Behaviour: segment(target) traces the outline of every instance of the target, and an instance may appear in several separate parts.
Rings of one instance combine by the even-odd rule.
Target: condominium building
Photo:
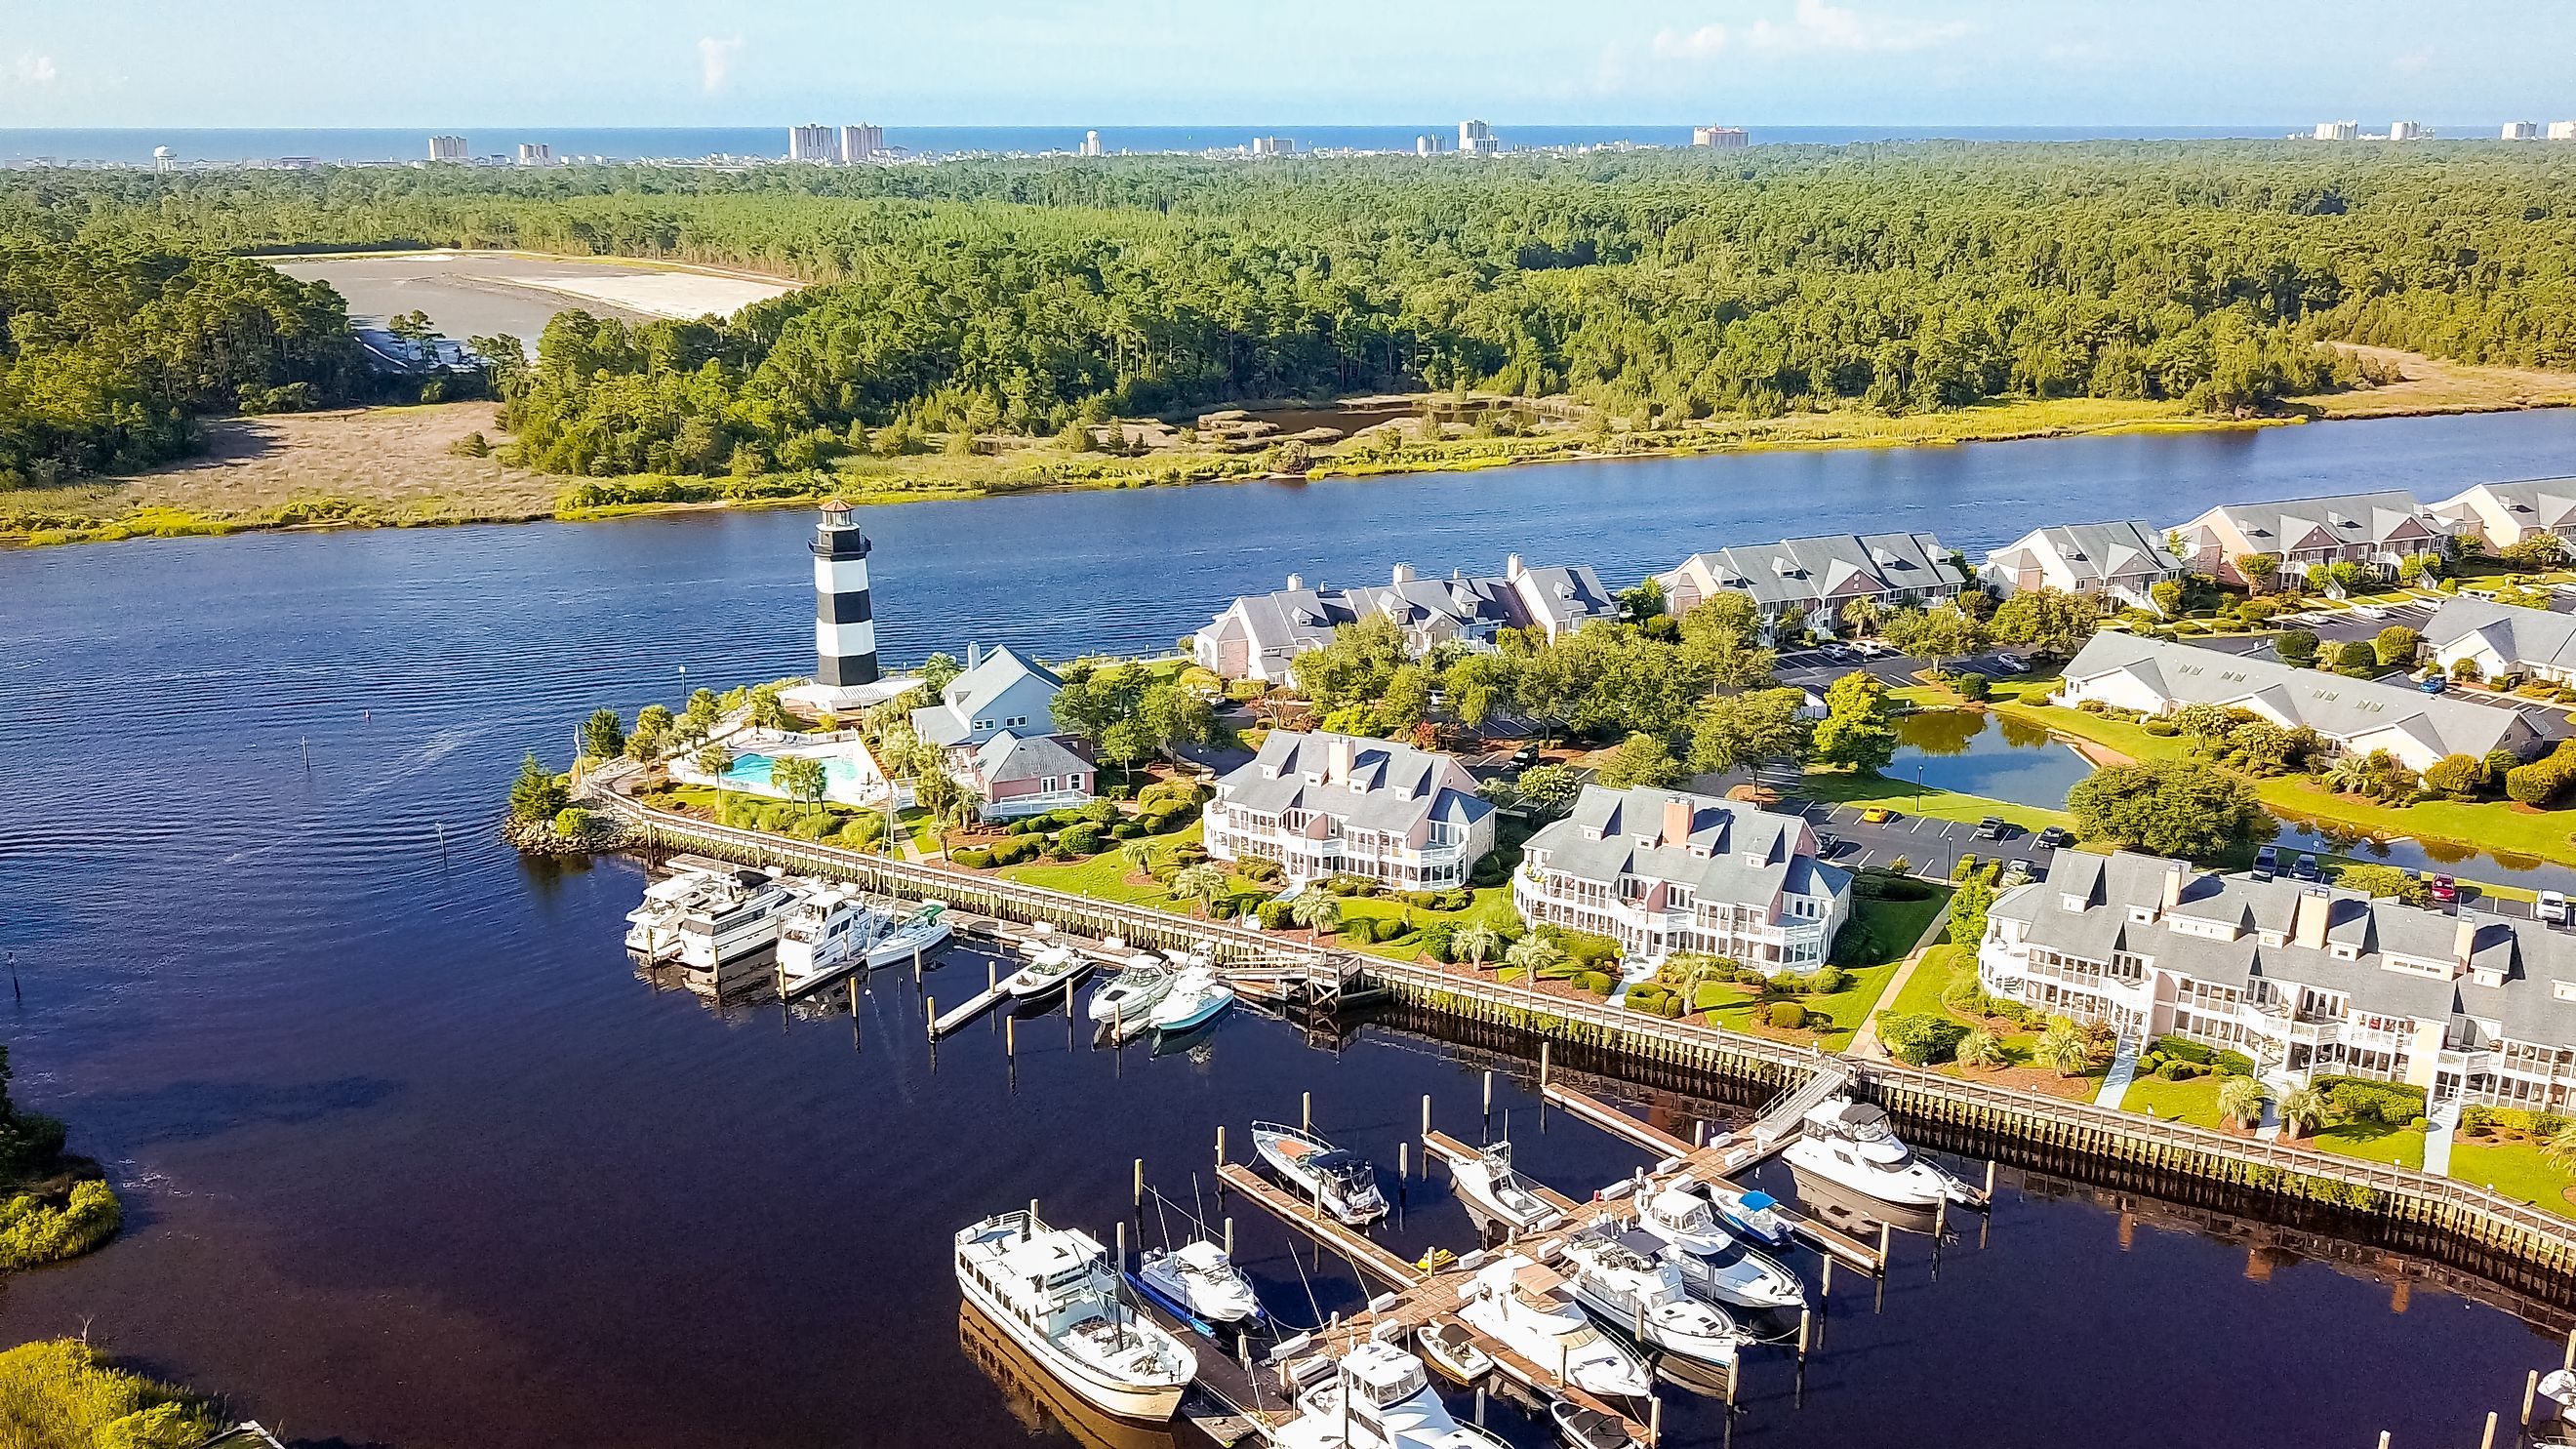
[[[1570,815],[1531,836],[1513,880],[1514,905],[1526,919],[1612,937],[1630,957],[1654,963],[1675,951],[1705,952],[1772,970],[1814,971],[1825,965],[1835,934],[1851,912],[1850,874],[1819,861],[1817,836],[1805,818],[1696,794],[1645,788],[1618,790],[1587,784]]]
[[[553,158],[550,143],[519,143],[516,148],[516,163],[521,166],[543,166],[552,164]]]
[[[1095,158],[1104,156],[1104,146],[1098,130],[1086,130],[1085,136],[1079,148],[1079,154],[1084,157]]]
[[[1692,146],[1701,148],[1730,149],[1749,147],[1749,132],[1743,128],[1718,126],[1694,126],[1692,133]]]
[[[2511,121],[2503,124],[2500,131],[2500,139],[2508,141],[2526,141],[2539,139],[2540,129],[2538,123],[2530,121]]]
[[[809,123],[789,127],[787,159],[793,162],[828,163],[834,159],[836,140],[833,128],[821,124]]]
[[[1500,576],[1421,579],[1410,565],[1394,565],[1387,585],[1344,589],[1308,588],[1300,575],[1289,575],[1286,589],[1265,595],[1239,597],[1189,640],[1194,661],[1225,678],[1284,682],[1296,657],[1329,644],[1338,626],[1380,616],[1392,619],[1404,634],[1408,651],[1417,657],[1451,641],[1477,649],[1491,648],[1500,628],[1533,629],[1554,641],[1594,620],[1617,618],[1619,604],[1588,566],[1529,567],[1512,554]]]
[[[2428,128],[2418,122],[2400,120],[2392,122],[2387,139],[2394,141],[2408,141],[2428,139],[2431,133]]]
[[[2501,550],[2538,534],[2551,534],[2563,540],[2576,541],[2576,478],[2563,477],[2478,485],[2430,505],[2427,511],[2444,529],[2481,540],[2490,550]]]
[[[2564,1111],[2576,1100],[2576,935],[2505,917],[2446,913],[2335,888],[2205,871],[2180,861],[2129,852],[2103,856],[2061,851],[2046,879],[2003,891],[1991,908],[1977,960],[1984,989],[2035,1009],[2108,1025],[2137,1040],[2167,1033],[2250,1056],[2267,1080],[2301,1082],[2316,1074],[2357,1075],[2427,1087],[2437,1111],[2446,1100]]]
[[[1476,782],[1454,757],[1381,740],[1337,734],[1273,730],[1254,760],[1223,776],[1203,813],[1205,846],[1212,858],[1230,862],[1259,858],[1279,862],[1293,885],[1349,873],[1401,890],[1444,889],[1465,884],[1476,862],[1494,847],[1494,805],[1475,794]]]
[[[1986,556],[1979,576],[1990,589],[2005,597],[2024,590],[2047,588],[2097,598],[2109,605],[2153,609],[2153,585],[2182,577],[2184,564],[2170,552],[2162,534],[2137,519],[2101,523],[2054,526],[2037,530]]]
[[[2500,603],[2464,593],[2446,600],[2420,628],[2424,644],[2440,668],[2450,674],[2464,662],[2474,667],[2479,678],[2490,681],[2511,674],[2564,684],[2576,680],[2576,616]]]
[[[882,130],[877,124],[844,124],[840,129],[838,158],[842,164],[851,165],[866,163],[881,155],[885,149]]]
[[[428,143],[428,159],[433,162],[462,162],[469,159],[467,138],[454,135],[432,135]]]
[[[1292,155],[1296,152],[1296,144],[1293,138],[1281,136],[1263,136],[1254,138],[1247,145],[1248,154],[1257,157],[1274,157]]]
[[[1836,535],[1787,540],[1774,544],[1730,547],[1685,558],[1675,569],[1655,576],[1664,591],[1669,612],[1682,614],[1721,591],[1750,595],[1766,624],[1776,623],[1792,608],[1803,616],[1804,627],[1831,634],[1840,630],[1842,610],[1854,600],[1867,599],[1884,607],[1927,605],[1957,597],[1967,577],[1935,536],[1928,533],[1891,533],[1865,536]]]
[[[2550,122],[2547,128],[2547,139],[2554,141],[2576,141],[2576,120]]]
[[[2313,138],[2320,141],[2350,141],[2356,139],[2359,133],[2357,120],[2320,122],[2314,127]]]
[[[2381,576],[2393,575],[2408,555],[2440,556],[2453,529],[2404,491],[2375,492],[2222,506],[2211,509],[2176,529],[2181,559],[2189,568],[2240,584],[2246,581],[2236,562],[2249,554],[2269,554],[2278,560],[2284,573],[2296,574],[2311,566],[2351,561]]]
[[[1481,120],[1466,120],[1459,122],[1457,148],[1463,154],[1496,154],[1502,149],[1500,139],[1493,134],[1487,123]]]

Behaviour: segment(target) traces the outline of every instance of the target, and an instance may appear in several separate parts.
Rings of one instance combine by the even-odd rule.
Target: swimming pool
[[[873,772],[862,768],[857,760],[844,756],[823,756],[827,798],[855,800],[866,794],[876,782]],[[758,789],[774,787],[769,774],[776,757],[755,753],[745,753],[735,757],[722,774],[727,783]]]

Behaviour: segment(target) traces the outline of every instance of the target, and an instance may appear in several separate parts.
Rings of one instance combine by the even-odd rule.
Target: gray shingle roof
[[[2516,665],[2539,665],[2561,669],[2576,668],[2576,616],[2520,607],[2463,594],[2450,598],[2427,620],[2420,632],[2437,653],[2448,655],[2474,633],[2503,659]]]
[[[1347,829],[1381,831],[1412,837],[1417,827],[1435,821],[1465,829],[1492,814],[1494,806],[1474,794],[1475,780],[1456,759],[1383,740],[1332,734],[1273,730],[1252,762],[1220,778],[1217,796],[1222,803],[1270,816],[1299,809],[1333,817]],[[1336,776],[1331,766],[1336,743],[1348,751],[1347,773]]]
[[[2425,522],[2425,508],[2411,495],[2400,490],[2369,492],[2222,506],[2222,512],[2256,550],[2270,552],[2335,545],[2385,544],[2402,531],[2411,534],[2410,524],[2438,536],[2443,531]]]
[[[1768,905],[1782,892],[1829,898],[1849,891],[1850,875],[1814,859],[1812,835],[1804,818],[1766,811],[1744,803],[1654,788],[1622,790],[1586,784],[1569,816],[1540,829],[1526,844],[1530,852],[1544,852],[1547,869],[1610,885],[1625,876],[1691,887],[1698,899]],[[1686,839],[1670,843],[1663,838],[1668,805],[1680,801],[1691,811]]]
[[[972,733],[972,722],[1008,689],[1025,678],[1036,678],[1052,691],[1062,688],[1059,678],[1043,667],[1025,659],[1006,647],[997,647],[950,682],[935,703],[912,712],[915,732],[924,739],[943,746],[964,743]]]
[[[2095,634],[2064,670],[2071,686],[2123,671],[2172,704],[2262,704],[2285,716],[2292,726],[2304,724],[2336,741],[2393,729],[2401,729],[2435,753],[2481,755],[2527,737],[2532,726],[2515,711],[2415,689],[2291,666],[2276,659],[2237,655],[2115,630]]]
[[[1204,631],[1219,639],[1240,628],[1259,654],[1298,653],[1324,646],[1337,626],[1382,614],[1409,630],[1433,629],[1447,620],[1451,632],[1482,637],[1501,627],[1551,626],[1554,632],[1618,614],[1616,601],[1589,566],[1527,568],[1518,576],[1403,577],[1384,584],[1335,589],[1299,587],[1237,598]]]
[[[1004,729],[992,736],[976,754],[976,774],[987,783],[1024,780],[1089,772],[1091,764],[1050,736],[1038,735],[1024,738]]]
[[[2164,535],[2138,519],[2043,527],[1988,555],[1988,563],[2016,566],[2016,557],[2026,551],[2055,560],[2073,577],[2104,584],[2145,575],[2160,577],[2180,571],[2183,563],[2166,549]]]
[[[1748,593],[1759,603],[1772,606],[1899,592],[1928,592],[1957,586],[1962,580],[1936,536],[1928,533],[1887,533],[1864,536],[1832,535],[1793,539],[1771,544],[1735,546],[1692,556],[1676,572],[1698,562],[1721,588]]]

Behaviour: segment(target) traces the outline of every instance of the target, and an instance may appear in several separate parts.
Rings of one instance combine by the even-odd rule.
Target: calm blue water
[[[232,162],[295,156],[346,162],[424,159],[430,129],[0,129],[0,162],[33,160],[150,163],[155,146],[168,145],[181,160]],[[523,141],[549,143],[557,157],[596,156],[615,160],[785,155],[787,121],[766,127],[616,128],[479,126],[461,123],[437,131],[465,135],[475,156],[507,154]],[[1288,136],[1307,149],[1411,150],[1419,135],[1444,136],[1454,144],[1458,117],[1385,125],[1260,124],[1174,127],[1097,126],[1108,151],[1166,152],[1238,147],[1257,136]],[[2285,123],[2214,127],[2019,127],[1751,126],[1755,144],[1822,144],[1939,139],[2046,142],[2109,139],[2276,138],[2300,127]],[[1089,126],[1078,123],[1047,127],[885,126],[888,145],[930,154],[1069,152],[1079,147]],[[1496,121],[1493,127],[1509,146],[1688,145],[1691,123],[1620,126],[1514,125]],[[832,124],[864,117],[825,118]]]
[[[1215,1127],[1294,1112],[1311,1089],[1319,1126],[1390,1163],[1428,1092],[1445,1131],[1475,1133],[1476,1071],[1441,1045],[1371,1029],[1337,1053],[1237,1011],[1194,1053],[1118,1058],[1066,1044],[1058,1019],[1021,1021],[1015,1074],[994,1028],[973,1028],[929,1054],[909,978],[879,978],[853,1020],[704,1007],[635,979],[618,943],[641,878],[628,864],[525,865],[493,836],[499,794],[532,744],[560,762],[582,715],[805,670],[811,635],[809,516],[785,511],[562,525],[251,536],[0,553],[0,758],[29,762],[0,794],[0,946],[14,952],[25,999],[0,1005],[21,1100],[70,1119],[74,1145],[111,1165],[132,1230],[101,1255],[6,1282],[0,1342],[69,1331],[210,1390],[309,1443],[488,1449],[1058,1445],[959,1349],[949,1235],[969,1220],[1029,1199],[1106,1237],[1127,1206],[1130,1160],[1185,1204],[1206,1182]],[[2576,447],[2576,416],[2536,413],[2157,438],[1551,467],[1450,477],[1067,494],[870,509],[876,620],[889,660],[1003,641],[1049,653],[1164,646],[1230,595],[1284,575],[1376,577],[1394,561],[1491,569],[1509,552],[1591,561],[1622,582],[1698,547],[1831,528],[1931,527],[1972,548],[2082,507],[2170,520],[2216,500],[2374,483],[2434,490],[2549,469]],[[1881,1309],[1845,1275],[1801,1395],[1783,1357],[1757,1358],[1738,1418],[1677,1396],[1665,1425],[1673,1446],[1858,1449],[1901,1435],[1927,1449],[2018,1443],[2168,1449],[2180,1408],[2214,1445],[2465,1445],[2559,1346],[2495,1308],[2423,1288],[2397,1301],[2383,1285],[2229,1236],[2136,1226],[2118,1210],[2008,1178],[1987,1245],[1971,1229],[1934,1272],[1925,1244],[1905,1238]],[[1636,1153],[1559,1116],[1541,1133],[1529,1094],[1497,1087],[1525,1168],[1577,1195],[1636,1166]],[[1236,1203],[1238,1243],[1274,1309],[1305,1321],[1359,1301],[1346,1269],[1293,1259],[1286,1234]],[[1421,1188],[1388,1241],[1406,1256],[1467,1237],[1446,1185]],[[934,972],[927,991],[953,1005],[986,979],[971,957]]]
[[[1904,717],[1898,724],[1899,752],[1886,774],[1896,780],[1918,780],[1926,786],[2046,808],[2063,808],[2067,791],[2091,774],[2091,767],[2073,749],[2051,738],[2045,730],[1981,711],[1933,710]]]

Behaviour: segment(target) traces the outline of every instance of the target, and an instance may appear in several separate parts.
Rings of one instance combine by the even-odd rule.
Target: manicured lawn
[[[2576,811],[2526,811],[2508,802],[2429,801],[2399,808],[2331,793],[2303,776],[2257,780],[2253,782],[2262,801],[2282,813],[2324,820],[2378,835],[2453,842],[2489,851],[2508,861],[2516,855],[2576,865],[2576,844],[2569,837],[2576,825]],[[2063,707],[2013,704],[2001,708],[2016,718],[2108,746],[2132,758],[2190,758],[2190,748],[2180,737],[2149,736],[2140,726]]]
[[[2323,1128],[2298,1144],[2329,1153],[2421,1169],[2426,1134],[2403,1126],[2392,1127],[2372,1122],[2343,1122]]]
[[[1755,1019],[1770,1003],[1748,994],[1737,995],[1734,988],[1720,988],[1726,994],[1704,1012],[1704,1020],[1719,1027],[1777,1039],[1804,1042],[1811,1039],[1831,1052],[1843,1049],[1875,1008],[1900,962],[1891,961],[1869,966],[1845,968],[1852,980],[1845,990],[1827,995],[1807,995],[1795,999],[1811,1013],[1823,1014],[1831,1024],[1801,1032],[1777,1030]]]
[[[1972,951],[1956,944],[1944,943],[1928,949],[1903,988],[1887,1008],[1890,1012],[1908,1015],[1947,1015],[1941,1000],[1944,991],[1961,973],[1974,973],[1975,961]]]
[[[1173,900],[1164,888],[1148,880],[1129,881],[1129,867],[1122,857],[1123,840],[1087,859],[1070,862],[1030,862],[998,869],[1001,878],[1102,899],[1152,907],[1190,915],[1197,903]],[[1173,851],[1202,839],[1203,822],[1194,818],[1187,826],[1166,835],[1151,837],[1158,859],[1167,859]],[[1240,877],[1233,877],[1232,886],[1237,891],[1268,889]]]
[[[1948,886],[1930,882],[1914,882],[1929,893],[1922,901],[1855,897],[1852,914],[1843,929],[1848,933],[1857,925],[1877,944],[1866,956],[1855,958],[1838,952],[1834,960],[1852,970],[1901,962],[1936,920],[1944,918],[1953,890]]]
[[[2119,1105],[2123,1110],[2214,1129],[2225,1125],[2218,1103],[2218,1090],[2225,1077],[2215,1074],[2185,1080],[2171,1081],[2144,1075],[2132,1082]]]
[[[2547,1163],[2534,1143],[2522,1142],[2483,1144],[2462,1137],[2455,1139],[2449,1173],[2455,1179],[2495,1191],[2569,1217],[2576,1217],[2576,1204],[2569,1201],[2565,1193],[2576,1177]]]
[[[1810,771],[1797,789],[1804,798],[1829,803],[1882,803],[1899,812],[1971,824],[1992,815],[2031,831],[2072,824],[2066,812],[1936,789],[1918,789],[1914,782],[1889,776],[1871,777],[1835,771]]]

